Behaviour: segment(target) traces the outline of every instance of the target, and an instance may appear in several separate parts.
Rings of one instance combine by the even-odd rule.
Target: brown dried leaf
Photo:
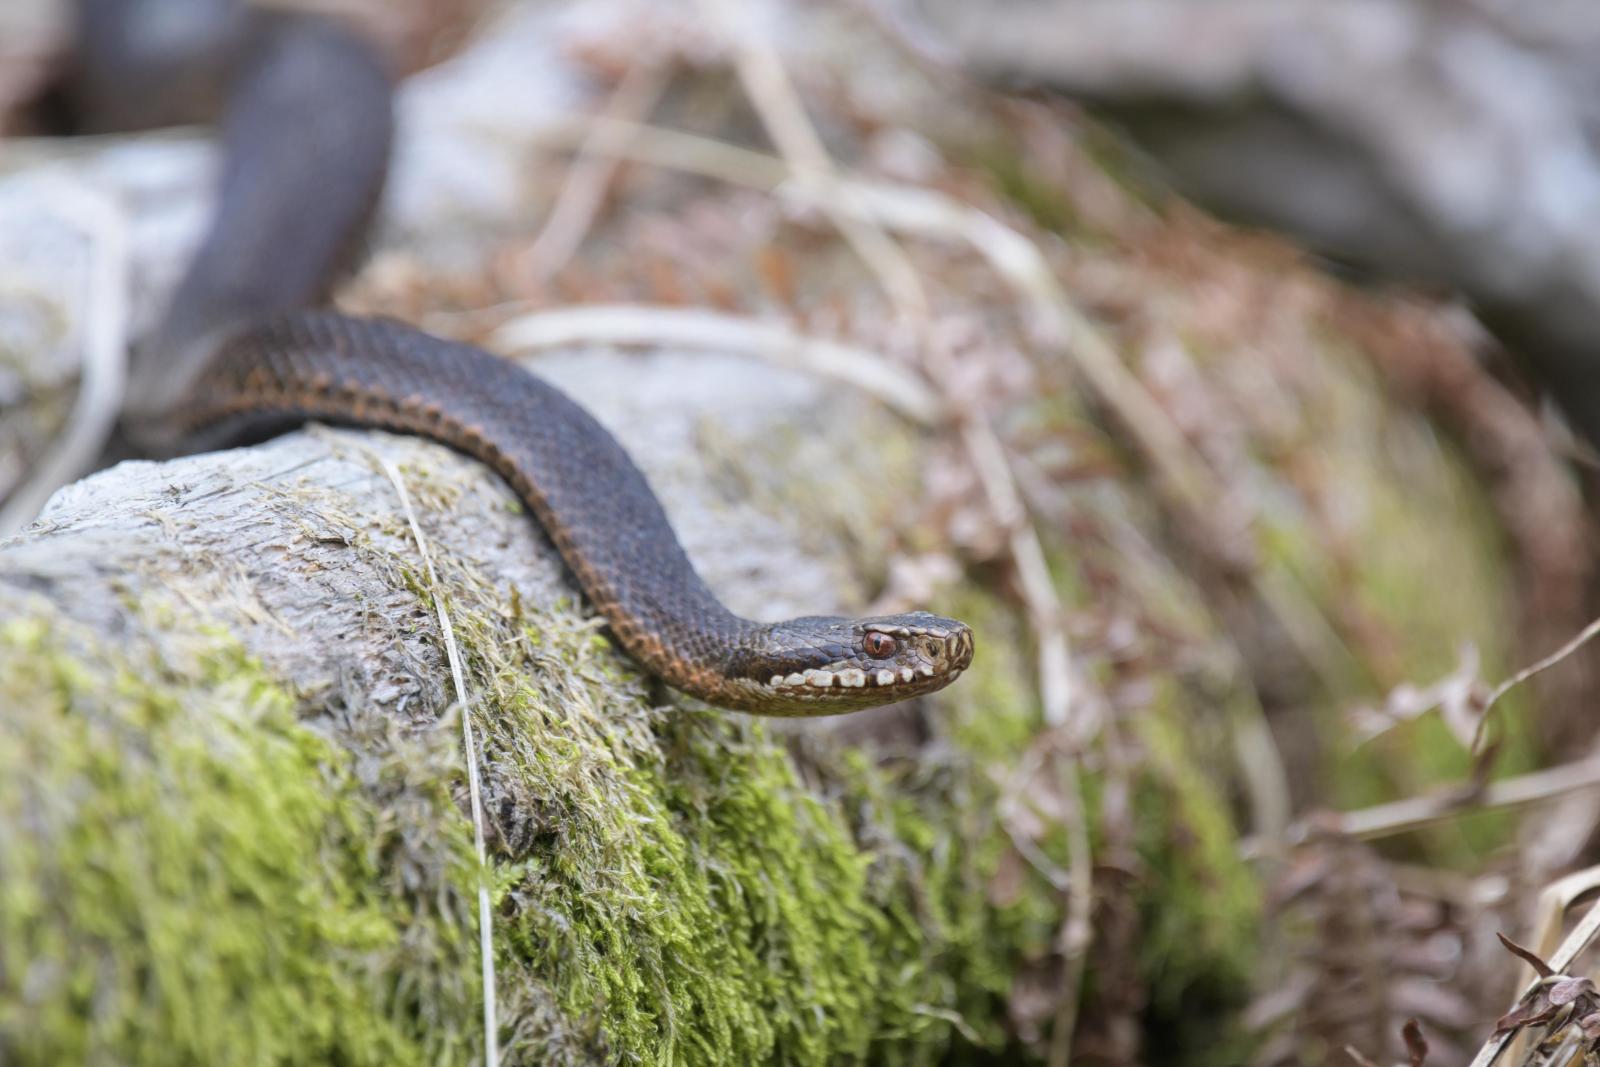
[[[1594,994],[1596,989],[1594,982],[1586,977],[1564,977],[1551,987],[1548,994],[1549,1002],[1555,1006],[1563,1006],[1575,1000],[1580,996]]]
[[[1527,963],[1533,968],[1540,978],[1551,978],[1555,973],[1553,969],[1539,957],[1531,951],[1519,945],[1498,931],[1496,935],[1504,947]]]
[[[1424,1067],[1429,1050],[1428,1044],[1416,1019],[1411,1018],[1406,1021],[1402,1029],[1402,1035],[1408,1054],[1410,1067]]]
[[[1494,1031],[1496,1036],[1511,1032],[1526,1026],[1539,1024],[1549,1021],[1557,1012],[1557,1008],[1550,1006],[1543,990],[1538,990],[1526,1003],[1520,1004],[1498,1020]]]

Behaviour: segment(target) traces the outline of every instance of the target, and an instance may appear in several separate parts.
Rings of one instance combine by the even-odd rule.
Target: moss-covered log
[[[1013,623],[975,591],[958,595],[984,628],[985,652],[970,680],[897,721],[948,741],[886,764],[815,721],[788,739],[745,717],[680,706],[646,683],[588,616],[534,525],[489,473],[422,441],[322,430],[246,451],[116,468],[64,492],[35,529],[0,552],[0,676],[10,699],[0,744],[0,1047],[21,1064],[112,1058],[134,1062],[431,1062],[466,1059],[476,1045],[475,865],[459,796],[464,764],[432,600],[442,596],[467,659],[493,848],[500,1005],[515,1062],[828,1062],[865,1057],[917,1061],[957,1040],[997,1049],[1007,1042],[1003,1005],[1023,959],[1043,952],[1059,921],[1057,894],[1038,876],[996,880],[1009,847],[997,820],[998,772],[1031,737],[1034,709]],[[860,532],[891,529],[888,512],[912,482],[916,439],[881,409],[808,379],[702,355],[594,356],[543,366],[613,424],[649,469],[694,556],[735,607],[760,614],[861,604],[883,547]],[[431,589],[383,460],[401,469],[441,576]],[[893,711],[865,729],[895,728]]]

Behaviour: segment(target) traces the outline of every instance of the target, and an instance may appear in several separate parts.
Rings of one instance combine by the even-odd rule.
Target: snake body
[[[239,50],[224,123],[224,168],[219,211],[156,336],[134,367],[139,379],[130,425],[144,439],[176,439],[188,450],[262,437],[310,419],[413,433],[447,445],[493,468],[532,512],[620,644],[645,668],[682,692],[723,707],[775,715],[831,714],[905,699],[949,685],[968,667],[973,653],[972,631],[960,622],[921,612],[867,618],[805,617],[770,624],[746,620],[729,611],[696,573],[645,478],[615,439],[578,404],[530,372],[482,350],[437,338],[395,321],[358,318],[311,307],[327,290],[358,239],[385,174],[392,109],[388,80],[362,40],[316,15],[251,16],[222,36]],[[80,24],[107,51],[106,35],[138,39],[116,20],[136,17],[141,9],[191,0],[80,0],[99,13]]]

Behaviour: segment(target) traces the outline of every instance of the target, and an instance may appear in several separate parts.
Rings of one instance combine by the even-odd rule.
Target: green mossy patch
[[[1000,817],[1002,795],[1040,730],[1026,630],[1005,603],[970,588],[942,607],[974,622],[981,655],[962,683],[932,701],[923,724],[934,738],[901,756],[844,745],[816,725],[788,735],[758,720],[671,703],[571,600],[533,607],[474,568],[469,549],[435,544],[439,580],[465,659],[484,773],[504,1063],[916,1063],[1025,1056],[1008,1015],[1015,976],[1050,960],[1063,916],[1061,893],[1018,857]],[[74,1061],[140,1063],[468,1062],[481,1046],[475,888],[456,713],[380,706],[351,679],[315,692],[291,692],[236,645],[232,607],[181,594],[126,609],[126,638],[110,649],[40,599],[18,600],[0,637],[0,678],[19,709],[0,724],[0,1059],[24,1065]],[[1207,780],[1185,773],[1180,745],[1152,790],[1180,793],[1186,826],[1206,813],[1200,847],[1160,845],[1172,824],[1156,792],[1147,809],[1152,877],[1135,887],[1142,912],[1161,918],[1163,936],[1150,942],[1153,1000],[1162,975],[1230,968],[1242,941],[1198,928],[1216,917],[1203,888],[1232,893],[1240,868],[1223,847],[1227,822]],[[405,534],[348,518],[349,566],[431,604]],[[287,529],[336,507],[329,499],[279,499]],[[1040,847],[1057,864],[1070,858],[1061,828],[1045,825]],[[440,491],[426,470],[406,475],[425,510]],[[421,692],[449,692],[441,656]],[[402,608],[400,625],[431,628],[429,616]]]
[[[1140,969],[1150,995],[1144,1021],[1151,1058],[1163,1064],[1221,1065],[1248,1061],[1252,1040],[1238,1018],[1254,991],[1262,901],[1254,876],[1240,859],[1237,828],[1220,798],[1219,785],[1206,774],[1180,724],[1204,710],[1189,706],[1171,685],[1172,698],[1161,700],[1135,724],[1147,759],[1135,792],[1135,848],[1146,871],[1147,890],[1139,901],[1141,941]]]
[[[378,891],[378,813],[354,798],[343,762],[325,741],[295,722],[292,701],[229,643],[220,639],[191,646],[187,664],[138,663],[101,648],[93,654],[58,621],[26,620],[0,626],[0,669],[11,709],[0,719],[0,1056],[7,1063],[430,1063],[442,1051],[408,1016],[391,968],[406,955],[404,926],[419,922]],[[416,959],[417,970],[440,961]]]
[[[55,618],[10,622],[0,636],[0,675],[18,699],[0,734],[0,875],[0,1046],[8,1062],[244,1063],[465,1061],[476,1046],[477,989],[467,825],[449,798],[456,779],[450,719],[399,740],[378,711],[343,705],[330,694],[296,701],[224,637],[192,630],[169,604],[160,647],[108,650]],[[452,612],[472,662],[497,863],[495,910],[506,1062],[768,1063],[931,1062],[956,1044],[997,1049],[1005,1040],[1003,1004],[1019,952],[1039,950],[1055,921],[1057,902],[1041,884],[1000,909],[986,895],[1003,844],[993,823],[993,788],[966,755],[927,765],[880,766],[861,752],[818,741],[798,757],[762,723],[717,712],[649,707],[644,684],[587,620],[560,608],[539,623],[458,607]]]
[[[880,764],[865,752],[807,736],[790,745],[757,719],[684,707],[650,709],[643,682],[583,617],[558,610],[531,627],[481,605],[458,611],[457,625],[484,690],[476,719],[484,732],[490,794],[519,796],[518,810],[542,814],[495,827],[509,867],[501,911],[503,966],[550,988],[568,1033],[587,1033],[617,1061],[652,1063],[930,1063],[956,1045],[996,1049],[1005,1043],[1004,1002],[1017,961],[1047,943],[1060,903],[1041,881],[1001,908],[987,894],[1005,842],[995,823],[996,788],[981,763],[956,748],[942,759]],[[1032,717],[1032,705],[979,707],[996,689],[975,669],[973,690],[946,695],[932,719]],[[567,1053],[555,1032],[530,1035],[529,1061]]]

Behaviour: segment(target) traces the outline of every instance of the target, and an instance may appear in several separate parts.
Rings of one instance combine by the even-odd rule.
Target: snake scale
[[[352,317],[317,307],[351,259],[384,181],[392,129],[392,86],[366,42],[331,20],[307,13],[253,12],[231,0],[80,0],[75,105],[87,116],[110,114],[134,101],[184,100],[208,85],[225,99],[220,207],[161,324],[135,359],[127,421],[129,436],[158,451],[191,451],[265,437],[310,419],[424,435],[482,462],[503,478],[534,515],[617,640],[644,668],[684,693],[722,707],[772,715],[829,715],[909,698],[945,687],[968,667],[975,647],[968,626],[924,611],[870,618],[806,617],[771,623],[749,621],[728,610],[697,574],[645,478],[615,439],[579,405],[525,369],[482,350],[440,339],[395,321]],[[176,15],[207,30],[171,55],[160,53],[158,28]]]

